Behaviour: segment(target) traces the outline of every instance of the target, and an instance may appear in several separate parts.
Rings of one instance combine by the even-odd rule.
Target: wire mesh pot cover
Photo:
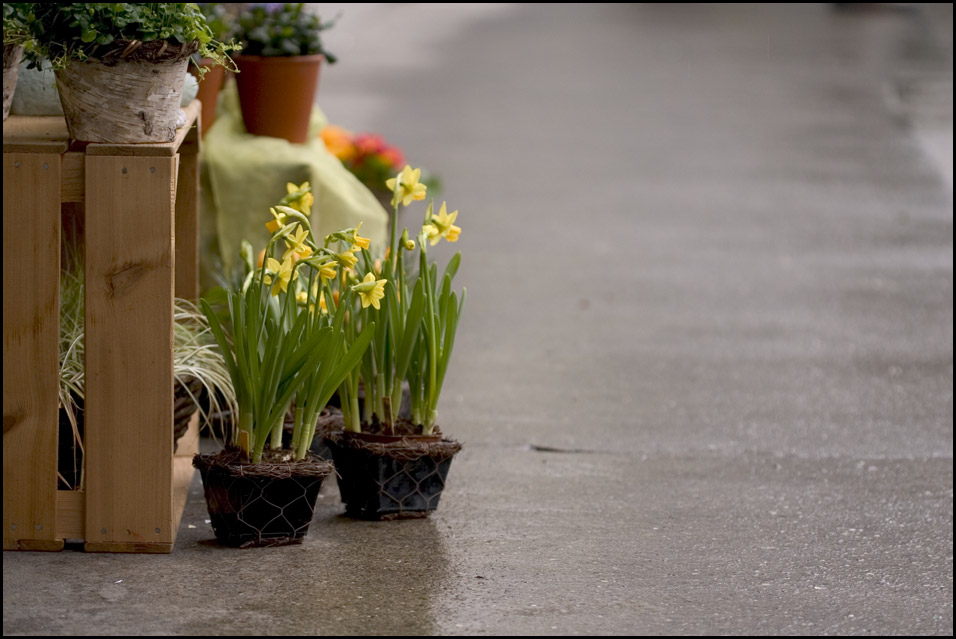
[[[195,455],[193,463],[201,472],[210,520],[217,539],[221,544],[234,547],[260,547],[300,543],[308,532],[323,479],[333,470],[331,464],[310,457],[298,462],[276,462],[257,464],[239,463],[240,453],[235,450],[227,450],[213,455]]]
[[[342,501],[346,506],[346,515],[364,519],[388,519],[424,517],[437,508],[453,457],[461,448],[460,443],[450,440],[427,442],[416,441],[412,438],[396,438],[392,443],[370,442],[350,433],[336,432],[327,439],[335,464]]]

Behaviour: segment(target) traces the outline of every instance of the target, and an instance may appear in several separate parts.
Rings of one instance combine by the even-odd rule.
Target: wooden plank
[[[13,115],[3,122],[3,134],[4,152],[61,153],[66,151],[69,136],[64,116],[19,116]]]
[[[85,154],[78,152],[72,151],[64,154],[62,158],[61,173],[61,202],[83,202],[85,194]]]
[[[175,242],[176,252],[176,296],[196,301],[199,294],[199,155],[179,155],[179,162],[176,202]],[[198,136],[198,129],[193,129],[189,136]]]
[[[57,490],[56,538],[61,540],[72,539],[85,539],[85,511],[86,495],[85,491],[77,491]]]
[[[11,154],[5,153],[3,161],[3,488],[3,536],[5,541],[29,539],[53,541],[55,532],[58,408],[59,271],[60,265],[60,154]]]
[[[109,543],[91,542],[84,543],[84,552],[123,553],[162,554],[168,554],[172,552],[173,546],[172,542],[164,543],[157,542],[153,543],[127,543],[113,542]]]
[[[86,466],[86,549],[151,552],[154,547],[170,547],[175,536],[172,512],[172,434],[173,378],[172,374],[174,254],[173,242],[175,158],[87,156],[86,169],[86,395],[85,408]]]
[[[171,157],[177,154],[186,137],[194,126],[201,112],[201,103],[196,99],[191,104],[183,109],[186,115],[186,124],[178,129],[173,141],[165,143],[119,144],[91,143],[86,147],[86,155],[91,156],[102,156]]]
[[[24,551],[32,551],[53,552],[62,551],[66,543],[61,539],[43,540],[37,539],[21,539],[19,542],[19,550]]]

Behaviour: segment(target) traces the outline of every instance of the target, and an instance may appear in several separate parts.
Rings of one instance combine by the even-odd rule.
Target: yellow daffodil
[[[309,233],[298,224],[292,234],[285,237],[284,240],[288,248],[283,255],[283,260],[290,256],[294,256],[293,261],[300,259],[308,258],[312,253],[312,248],[306,242]]]
[[[423,226],[423,230],[428,238],[431,246],[436,245],[443,236],[448,242],[456,242],[462,229],[454,224],[458,213],[457,210],[449,214],[446,210],[446,203],[443,202],[438,215],[431,215],[427,223]]]
[[[356,256],[350,250],[342,253],[336,254],[335,258],[341,266],[345,269],[350,269],[356,264],[357,260]]]
[[[266,249],[263,249],[258,253],[256,267],[257,269],[262,267],[265,257]]]
[[[289,282],[298,275],[294,270],[291,258],[286,258],[281,264],[275,259],[271,257],[267,259],[266,266],[268,273],[265,275],[264,282],[272,285],[271,292],[271,296],[277,296],[281,290],[283,292],[287,291]]]
[[[299,291],[296,295],[296,302],[300,305],[305,305],[308,300],[308,295],[307,291]]]
[[[363,223],[359,222],[358,226],[356,226],[353,232],[352,243],[352,247],[351,249],[353,252],[359,249],[368,249],[370,245],[370,238],[361,237],[357,234]]]
[[[270,207],[270,212],[274,219],[266,223],[266,228],[270,233],[274,233],[285,225],[286,219],[286,214],[279,212],[274,208]]]
[[[396,189],[396,181],[399,182],[398,198],[406,208],[413,200],[421,200],[425,199],[427,189],[426,185],[419,182],[421,173],[421,169],[413,169],[407,164],[402,171],[397,177],[386,180],[386,185],[393,194]],[[395,206],[395,200],[393,195],[392,205]]]
[[[318,265],[320,279],[327,280],[333,279],[336,275],[337,263],[333,261],[329,261]]]
[[[416,246],[414,240],[409,239],[405,239],[404,246],[407,251],[412,251],[414,250]]]
[[[307,180],[302,185],[298,186],[291,182],[286,184],[287,194],[282,203],[302,213],[307,216],[311,214],[312,205],[314,204],[314,198],[310,188],[310,184]]]
[[[384,287],[387,281],[386,279],[376,280],[374,273],[367,273],[362,282],[352,287],[353,291],[359,293],[362,306],[362,308],[366,308],[371,305],[376,309],[380,309],[380,301],[384,296]]]

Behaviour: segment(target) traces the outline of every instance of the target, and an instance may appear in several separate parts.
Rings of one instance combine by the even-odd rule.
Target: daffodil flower
[[[303,306],[307,303],[308,299],[308,295],[307,291],[299,291],[296,295],[296,300],[297,304]]]
[[[307,216],[311,214],[311,209],[314,203],[314,197],[311,191],[310,183],[306,180],[302,185],[298,186],[291,182],[286,185],[287,191],[287,195],[283,198],[282,203],[302,213]]]
[[[328,261],[317,266],[321,280],[329,280],[335,278],[338,264],[333,261]]]
[[[384,287],[387,281],[386,279],[376,280],[374,273],[367,273],[361,283],[352,286],[353,291],[359,293],[362,306],[362,308],[366,308],[370,305],[376,309],[380,309],[380,301],[384,296]]]
[[[276,296],[281,292],[287,292],[289,282],[297,277],[297,273],[293,270],[293,263],[291,258],[287,258],[281,263],[271,257],[267,259],[266,268],[268,272],[264,278],[264,283],[272,285],[271,292],[271,296]]]
[[[286,219],[287,216],[283,213],[279,212],[274,208],[270,206],[270,212],[274,219],[266,223],[266,228],[270,233],[274,233],[285,225]]]
[[[358,235],[358,232],[361,227],[363,222],[359,222],[358,226],[356,226],[353,232],[352,242],[352,246],[351,250],[354,252],[358,249],[368,249],[370,245],[370,238],[362,237]]]
[[[446,210],[446,203],[443,202],[438,215],[431,215],[423,227],[423,231],[428,238],[430,245],[435,246],[443,237],[450,242],[456,242],[462,229],[454,224],[458,213],[457,210],[449,214]]]
[[[399,182],[398,198],[406,208],[413,200],[421,200],[425,199],[427,188],[425,184],[420,183],[421,169],[413,169],[407,164],[397,177],[386,180],[386,185],[393,194],[396,190],[396,182]],[[395,206],[395,199],[393,195],[392,205]]]
[[[345,269],[350,269],[356,264],[357,260],[356,256],[350,250],[342,253],[336,254],[335,258],[341,266]]]
[[[290,256],[294,256],[293,261],[308,258],[312,253],[312,248],[306,243],[309,233],[298,224],[295,231],[290,235],[285,237],[284,240],[288,248],[283,255],[283,260]]]

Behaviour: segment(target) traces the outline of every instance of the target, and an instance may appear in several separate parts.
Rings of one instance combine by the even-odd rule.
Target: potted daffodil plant
[[[441,272],[427,251],[440,241],[457,242],[461,229],[455,224],[458,211],[448,212],[444,202],[436,214],[433,202],[426,207],[423,224],[413,236],[407,229],[398,234],[398,209],[425,199],[428,188],[420,182],[420,170],[407,166],[385,184],[393,192],[391,241],[384,259],[376,260],[366,247],[355,256],[354,273],[340,276],[343,290],[359,292],[359,298],[342,298],[340,305],[350,307],[345,331],[352,339],[364,334],[372,326],[374,332],[360,364],[347,375],[338,390],[345,428],[327,437],[335,464],[342,498],[348,515],[368,519],[423,517],[437,507],[453,456],[461,449],[460,443],[442,437],[438,424],[438,402],[454,345],[455,336],[465,297],[464,288],[460,295],[451,288],[462,257],[456,252]],[[404,381],[409,385],[410,419],[398,416]],[[365,397],[358,396],[361,385]]]
[[[201,304],[222,351],[233,382],[239,415],[233,430],[226,435],[226,449],[213,455],[197,455],[193,463],[201,471],[213,529],[221,544],[244,547],[298,543],[307,532],[322,479],[332,471],[330,463],[311,456],[309,449],[319,412],[360,363],[377,329],[373,321],[356,330],[345,323],[353,301],[369,297],[368,287],[349,287],[340,291],[341,305],[330,304],[329,281],[336,278],[340,269],[354,264],[351,250],[339,251],[315,243],[308,217],[298,210],[311,195],[308,185],[301,186],[270,210],[272,218],[266,225],[272,233],[260,265],[253,265],[251,250],[241,252],[248,271],[238,288],[229,292],[227,318],[221,318],[206,299]],[[297,417],[290,445],[283,445],[283,419],[293,402]],[[367,245],[356,229],[346,229],[334,235]]]

